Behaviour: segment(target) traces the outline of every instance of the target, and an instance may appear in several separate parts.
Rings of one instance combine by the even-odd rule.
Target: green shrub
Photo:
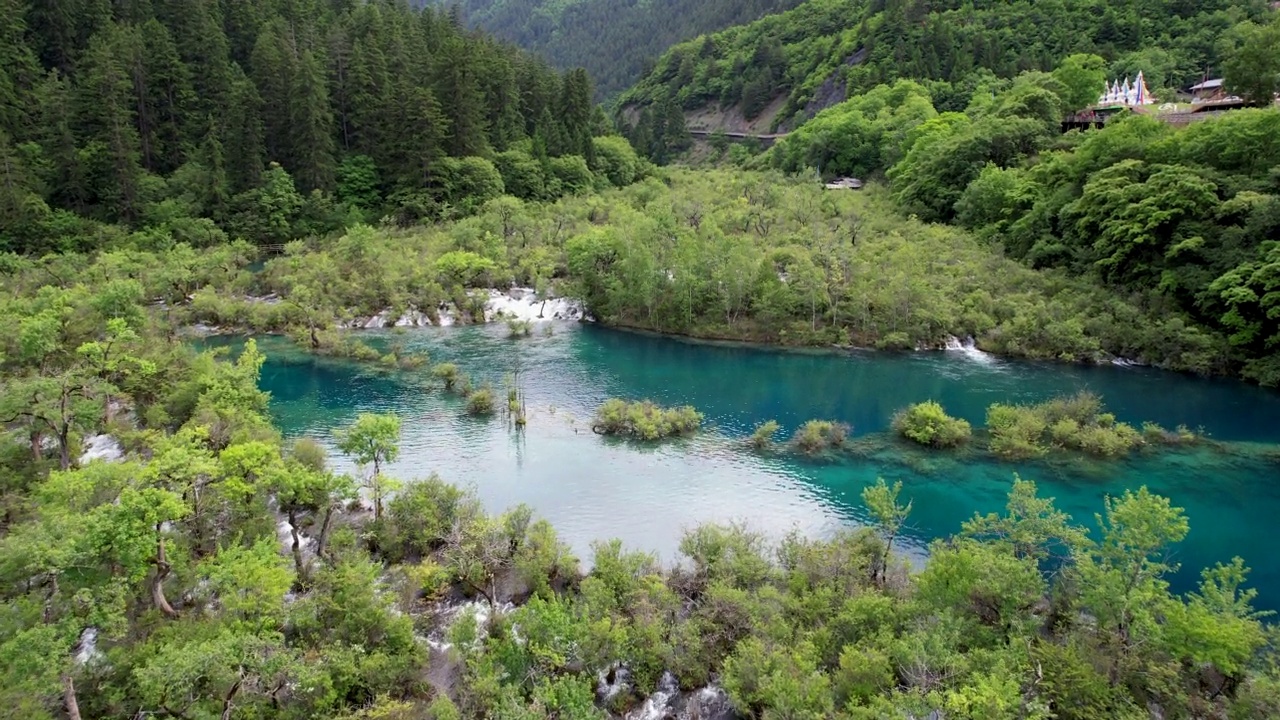
[[[509,332],[509,337],[513,338],[526,337],[530,336],[532,331],[532,321],[526,319],[512,318],[508,318],[506,322]]]
[[[461,714],[451,699],[446,695],[442,693],[435,696],[427,707],[427,717],[431,720],[460,720]]]
[[[1186,425],[1180,425],[1172,432],[1153,422],[1145,422],[1142,426],[1141,435],[1144,442],[1149,445],[1177,445],[1196,444],[1202,436],[1189,429]]]
[[[1101,457],[1114,457],[1123,455],[1144,444],[1148,439],[1167,435],[1163,429],[1153,424],[1144,425],[1142,433],[1126,423],[1118,422],[1113,414],[1104,412],[1100,398],[1093,393],[1082,392],[1074,395],[1055,398],[1037,405],[1017,406],[994,404],[988,408],[987,425],[991,437],[990,448],[993,453],[1006,459],[1024,459],[1043,455],[1051,449],[1076,450]]]
[[[809,420],[797,430],[793,438],[793,442],[799,450],[807,454],[814,454],[842,446],[851,428],[846,424],[825,420]]]
[[[773,439],[780,427],[779,423],[775,420],[768,420],[755,428],[749,440],[750,444],[755,448],[759,450],[765,450],[772,446]]]
[[[911,405],[895,414],[892,423],[893,429],[904,437],[922,445],[937,447],[955,447],[968,441],[972,433],[970,424],[966,420],[950,417],[939,403],[931,401]]]
[[[704,416],[691,406],[664,408],[648,400],[631,403],[615,398],[606,401],[597,411],[592,426],[593,431],[599,434],[628,436],[643,440],[653,440],[676,435],[691,433],[699,428]]]
[[[1007,459],[1024,459],[1042,455],[1048,450],[1041,442],[1041,438],[1047,426],[1042,417],[1030,407],[994,404],[988,408],[986,423],[990,436],[990,448],[993,453]]]
[[[906,333],[900,332],[890,332],[885,335],[874,344],[876,348],[882,350],[913,350],[915,346],[911,339]]]
[[[443,381],[444,385],[446,391],[453,391],[457,386],[463,377],[457,365],[450,363],[442,363],[435,365],[432,369],[432,375],[437,378]]]
[[[493,390],[487,385],[471,393],[468,397],[466,409],[467,414],[474,416],[490,415],[494,413],[495,407],[495,402]]]

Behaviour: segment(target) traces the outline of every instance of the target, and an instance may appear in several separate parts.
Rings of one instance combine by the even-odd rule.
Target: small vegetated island
[[[1141,429],[1117,420],[1113,414],[1106,412],[1100,397],[1090,392],[1080,392],[1031,405],[992,404],[987,411],[985,429],[976,438],[989,453],[1006,460],[1022,460],[1046,456],[1053,452],[1077,452],[1104,458],[1115,458],[1143,448],[1190,445],[1200,442],[1204,438],[1182,425],[1172,432],[1152,422],[1143,423]],[[931,448],[954,448],[970,442],[975,436],[969,422],[948,415],[942,405],[933,400],[911,405],[896,413],[891,424],[894,432],[909,441]]]
[[[663,407],[649,400],[634,402],[614,398],[606,401],[597,411],[592,421],[592,429],[596,434],[621,436],[648,441],[691,434],[701,427],[704,416],[691,406]]]

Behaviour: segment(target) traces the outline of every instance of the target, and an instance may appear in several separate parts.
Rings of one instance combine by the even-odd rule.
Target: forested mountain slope
[[[1095,53],[1107,60],[1111,76],[1134,75],[1142,69],[1152,90],[1184,86],[1219,68],[1221,36],[1239,21],[1264,15],[1268,5],[1261,0],[1210,0],[1206,2],[1167,2],[1163,0],[1000,1],[978,0],[810,0],[792,10],[678,45],[664,54],[650,73],[620,98],[624,106],[672,103],[687,109],[711,104],[740,105],[744,116],[752,119],[776,96],[786,93],[788,100],[778,118],[793,127],[819,108],[899,78],[925,79],[939,110],[963,110],[973,90],[992,77],[1008,78],[1027,70],[1050,70],[1072,53]]]
[[[629,0],[461,0],[458,6],[466,22],[482,28],[546,58],[560,68],[584,67],[596,81],[599,97],[606,98],[633,84],[651,67],[654,60],[670,46],[703,33],[740,24],[796,6],[800,0]]]
[[[779,92],[790,94],[778,117],[795,129],[751,164],[798,172],[887,178],[901,213],[967,226],[1007,254],[1036,267],[1064,268],[1092,279],[1117,297],[1149,292],[1162,295],[1193,320],[1230,337],[1232,363],[1260,383],[1280,385],[1280,213],[1280,110],[1240,110],[1180,129],[1150,117],[1121,117],[1089,132],[1062,134],[1061,117],[1092,102],[1108,77],[1143,71],[1158,95],[1196,79],[1207,69],[1224,72],[1229,91],[1269,106],[1280,80],[1280,14],[1254,3],[1225,2],[1183,6],[1163,3],[998,3],[869,5],[849,0],[813,0],[792,11],[672,49],[651,76],[628,93],[622,118],[635,145],[658,161],[670,158],[687,139],[681,109],[725,103],[749,117]],[[978,332],[979,343],[1002,346],[1000,330]]]
[[[445,15],[382,1],[368,3],[181,0],[160,3],[71,0],[55,3],[3,0],[0,4],[0,249],[24,252],[98,248],[129,232],[151,233],[154,246],[174,241],[208,244],[227,234],[272,244],[389,213],[406,221],[449,214],[506,191],[529,197],[554,196],[593,185],[599,165],[592,136],[608,126],[593,110],[591,82],[581,69],[561,75],[542,61],[482,34],[465,31]],[[605,146],[611,157],[630,151],[621,140]]]

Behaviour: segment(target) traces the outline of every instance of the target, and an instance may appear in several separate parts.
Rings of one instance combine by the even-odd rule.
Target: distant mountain
[[[1028,70],[1051,70],[1062,58],[1075,53],[1095,53],[1105,59],[1109,76],[1119,77],[1143,71],[1152,90],[1185,86],[1219,69],[1219,42],[1225,32],[1243,19],[1260,17],[1269,10],[1261,0],[810,0],[794,9],[671,47],[636,85],[621,96],[620,104],[629,109],[671,103],[688,110],[716,106],[736,109],[749,121],[776,110],[773,126],[795,127],[823,108],[879,85],[905,78],[925,81],[938,111],[964,109],[975,89],[995,78],[1009,78]]]
[[[597,98],[606,99],[634,83],[651,68],[654,60],[670,46],[705,33],[747,22],[794,7],[801,0],[461,0],[457,3],[441,0],[440,6],[457,6],[464,21],[539,54],[561,69],[584,67],[596,82]]]

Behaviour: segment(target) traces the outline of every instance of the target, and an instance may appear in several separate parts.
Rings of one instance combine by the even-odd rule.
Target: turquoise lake
[[[492,382],[502,399],[505,379],[518,368],[531,415],[526,430],[515,430],[500,416],[483,421],[463,416],[461,400],[442,394],[426,370],[389,373],[349,363],[311,358],[275,337],[260,341],[269,358],[261,376],[277,421],[288,437],[311,436],[332,448],[332,434],[364,411],[395,412],[404,420],[401,454],[389,471],[406,481],[436,473],[449,481],[473,488],[493,512],[523,502],[548,519],[585,560],[592,540],[616,537],[672,562],[682,530],[707,521],[740,521],[776,537],[792,530],[819,535],[865,520],[859,492],[878,477],[904,484],[904,495],[913,501],[908,549],[918,559],[928,540],[953,533],[976,512],[1001,511],[1014,474],[1037,481],[1042,493],[1090,529],[1106,495],[1145,485],[1186,509],[1192,532],[1173,552],[1182,569],[1172,580],[1177,591],[1193,590],[1201,568],[1240,555],[1252,569],[1251,584],[1260,590],[1258,606],[1280,610],[1280,558],[1272,551],[1280,505],[1280,394],[1228,380],[1202,379],[1147,369],[1012,362],[959,351],[905,354],[867,352],[811,354],[693,343],[556,322],[553,334],[513,340],[502,325],[367,332],[361,337],[380,347],[393,343],[430,354],[431,362],[455,362],[478,382]],[[921,452],[895,445],[837,462],[814,463],[757,455],[743,440],[760,421],[778,419],[786,436],[808,418],[834,419],[851,424],[854,438],[883,434],[897,408],[931,398],[980,428],[992,402],[1031,402],[1083,389],[1095,391],[1120,420],[1197,427],[1233,447],[1232,453],[1204,447],[1140,455],[1121,461],[996,463],[984,457]],[[646,446],[600,437],[589,431],[591,414],[602,401],[614,396],[696,406],[706,417],[705,431],[690,439]],[[351,469],[335,451],[335,466]]]

